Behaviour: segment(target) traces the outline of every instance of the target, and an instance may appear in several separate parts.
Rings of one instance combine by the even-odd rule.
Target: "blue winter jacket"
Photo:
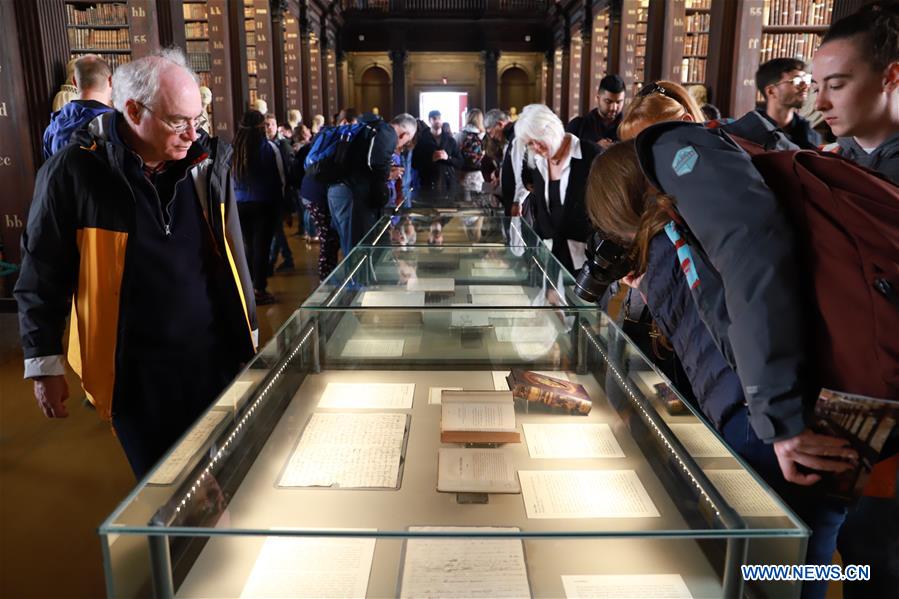
[[[73,133],[85,126],[96,117],[113,109],[105,104],[92,100],[76,100],[71,101],[58,111],[52,114],[50,123],[43,134],[43,150],[44,160],[48,159],[60,149],[67,145]]]
[[[681,269],[674,245],[663,232],[658,234],[651,240],[647,270],[639,288],[646,298],[647,304],[660,331],[670,340],[689,380],[690,384],[703,412],[719,431],[731,414],[744,404],[745,400],[739,378],[729,365],[717,347],[714,339],[703,322],[692,296],[685,276]]]
[[[234,184],[236,200],[238,204],[250,202],[276,202],[280,207],[283,197],[285,182],[285,174],[283,161],[279,149],[274,143],[264,139],[260,145],[260,151],[259,161],[255,168],[249,173],[245,180],[239,180],[234,176]]]

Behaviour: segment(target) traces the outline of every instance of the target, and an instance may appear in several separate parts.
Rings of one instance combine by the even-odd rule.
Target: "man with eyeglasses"
[[[25,361],[25,377],[33,380],[37,404],[48,418],[66,418],[69,393],[61,339],[66,319],[71,313],[68,360],[101,418],[110,422],[137,478],[142,478],[220,393],[254,354],[256,333],[254,296],[245,257],[230,175],[231,148],[197,129],[203,109],[197,79],[179,50],[166,50],[118,67],[113,76],[113,110],[99,116],[72,137],[72,143],[54,155],[38,172],[23,245],[22,270],[15,289]]]
[[[756,72],[756,82],[758,90],[765,99],[764,108],[757,109],[757,113],[785,134],[791,142],[804,149],[816,149],[820,143],[820,138],[809,122],[798,113],[807,99],[812,76],[805,72],[806,65],[803,61],[791,58],[776,58],[763,63]]]

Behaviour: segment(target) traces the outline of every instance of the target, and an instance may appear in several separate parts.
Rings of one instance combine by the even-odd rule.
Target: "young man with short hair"
[[[756,84],[760,93],[765,99],[765,106],[756,110],[758,116],[765,119],[772,125],[782,131],[791,142],[804,149],[816,149],[821,140],[809,122],[798,113],[807,98],[811,76],[806,73],[806,66],[803,61],[791,58],[775,58],[761,65],[756,73]]]
[[[596,96],[597,106],[585,116],[578,116],[571,120],[566,127],[566,131],[578,137],[598,144],[604,149],[619,140],[617,130],[622,118],[622,114],[626,92],[624,82],[620,76],[614,74],[603,77],[599,85]]]
[[[861,165],[881,173],[899,185],[899,43],[899,6],[894,4],[889,8],[885,7],[861,11],[834,24],[828,32],[814,59],[814,86],[817,90],[816,106],[838,139],[836,144],[825,147],[855,161]]]
[[[48,159],[56,152],[67,144],[73,133],[101,114],[111,110],[112,80],[112,72],[109,66],[98,54],[88,54],[77,59],[74,64],[73,81],[78,91],[78,97],[69,102],[51,116],[51,121],[43,135],[43,158]]]
[[[817,92],[816,105],[838,140],[826,148],[882,174],[899,185],[899,4],[892,2],[876,2],[833,24],[825,35],[822,44],[813,59],[814,86]],[[845,599],[899,596],[899,458],[895,455],[876,464],[863,496],[851,507],[840,531],[837,546],[844,563],[871,565],[871,579],[867,581],[847,581],[842,584]]]

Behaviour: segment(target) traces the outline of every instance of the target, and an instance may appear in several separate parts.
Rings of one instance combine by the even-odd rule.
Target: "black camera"
[[[610,284],[628,274],[633,268],[627,256],[628,250],[605,238],[595,231],[588,240],[585,252],[587,259],[577,276],[574,290],[577,296],[586,301],[596,303],[605,292]]]

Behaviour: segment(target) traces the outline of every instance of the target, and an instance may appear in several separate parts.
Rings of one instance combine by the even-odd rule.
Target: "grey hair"
[[[112,85],[112,101],[116,110],[124,113],[127,100],[134,100],[145,105],[151,105],[155,99],[159,89],[159,76],[162,71],[171,66],[179,67],[189,74],[199,86],[199,80],[196,74],[190,67],[183,51],[178,48],[165,48],[154,52],[146,57],[121,65],[114,71]]]
[[[500,109],[496,108],[490,110],[485,114],[484,125],[487,130],[492,129],[499,121],[508,121],[509,117],[508,114]]]
[[[417,131],[418,125],[417,119],[409,113],[402,113],[395,116],[390,122],[390,124],[399,126],[408,131],[413,137]]]
[[[528,142],[538,140],[543,142],[548,146],[550,155],[555,154],[561,145],[565,135],[564,125],[557,115],[546,105],[538,104],[530,104],[524,108],[515,124],[515,143],[525,147]],[[528,154],[529,165],[533,166],[533,156]]]

